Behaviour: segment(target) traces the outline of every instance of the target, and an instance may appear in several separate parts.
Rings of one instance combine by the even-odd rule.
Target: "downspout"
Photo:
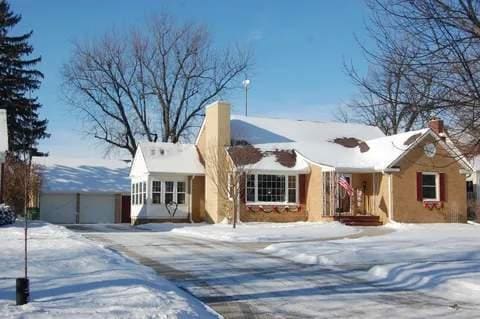
[[[388,182],[389,198],[389,217],[391,221],[394,221],[393,203],[393,199],[392,180],[392,175],[391,173],[387,176],[389,176]]]
[[[189,208],[189,222],[192,223],[193,223],[192,211],[193,209],[193,181],[195,177],[195,175],[194,174],[190,180],[190,191]]]

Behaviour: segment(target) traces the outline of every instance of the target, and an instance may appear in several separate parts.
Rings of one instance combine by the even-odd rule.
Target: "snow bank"
[[[218,317],[211,310],[200,302],[181,291],[168,281],[158,277],[151,269],[137,264],[78,235],[62,227],[38,222],[32,225],[29,238],[29,272],[32,297],[32,303],[19,307],[15,306],[15,278],[23,276],[23,229],[21,224],[0,228],[0,235],[2,242],[2,251],[0,258],[2,269],[0,284],[0,312],[3,318],[17,318],[26,316],[30,318],[185,318],[201,318]]]
[[[437,296],[477,303],[480,298],[480,225],[467,224],[390,224],[384,227],[394,232],[378,236],[310,243],[281,243],[268,246],[263,251],[273,255],[278,256],[297,262],[307,264],[317,264],[345,269],[352,269],[352,273],[371,281],[375,284],[393,289],[403,289],[424,291]]]
[[[238,224],[236,229],[232,229],[232,225],[221,223],[223,224],[149,224],[137,226],[141,228],[157,231],[170,231],[176,234],[193,237],[219,241],[232,242],[273,242],[296,241],[314,240],[332,238],[339,238],[358,233],[359,230],[353,227],[346,226],[337,222],[318,223],[308,222],[296,222],[294,223],[242,223]]]
[[[480,259],[480,227],[468,224],[390,224],[384,227],[394,230],[394,232],[379,236],[371,236],[354,239],[335,240],[319,243],[283,243],[270,245],[264,249],[265,252],[307,264],[338,265],[357,265],[383,263],[396,263],[406,261],[451,261],[467,259]]]

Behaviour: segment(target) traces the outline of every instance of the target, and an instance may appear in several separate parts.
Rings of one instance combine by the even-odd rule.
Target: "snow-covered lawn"
[[[353,227],[346,226],[337,222],[316,223],[310,222],[296,222],[292,223],[240,223],[235,230],[228,224],[147,224],[139,226],[137,228],[159,231],[170,231],[176,234],[192,237],[229,242],[280,242],[310,240],[317,240],[329,238],[339,238],[360,232],[361,231]]]
[[[168,281],[159,277],[149,268],[139,265],[76,234],[62,227],[44,223],[35,223],[30,230],[29,252],[30,256],[29,269],[32,303],[19,307],[15,306],[15,278],[23,276],[23,229],[21,223],[14,226],[0,227],[1,248],[0,259],[1,270],[0,279],[0,313],[2,318],[138,318],[214,318],[218,316],[202,303],[183,292]]]
[[[480,225],[462,224],[390,224],[383,227],[393,230],[393,232],[379,236],[327,241],[312,243],[285,243],[273,244],[265,248],[263,252],[305,264],[316,264],[338,268],[363,269],[363,276],[375,284],[398,288],[427,291],[432,294],[477,303],[480,298]]]

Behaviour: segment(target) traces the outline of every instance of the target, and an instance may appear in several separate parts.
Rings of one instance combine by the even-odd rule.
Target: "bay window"
[[[246,198],[247,202],[272,203],[297,203],[298,177],[295,175],[260,174],[259,174],[247,174],[246,193]]]

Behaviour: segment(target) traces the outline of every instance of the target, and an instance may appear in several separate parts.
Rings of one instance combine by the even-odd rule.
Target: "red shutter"
[[[299,203],[301,204],[305,204],[306,200],[306,178],[305,174],[300,174],[299,177]]]
[[[445,178],[446,178],[445,173],[440,173],[439,176],[440,200],[442,202],[446,202],[446,195]]]
[[[422,174],[421,172],[417,172],[416,179],[416,183],[417,197],[417,201],[421,201],[423,200],[422,187]]]

